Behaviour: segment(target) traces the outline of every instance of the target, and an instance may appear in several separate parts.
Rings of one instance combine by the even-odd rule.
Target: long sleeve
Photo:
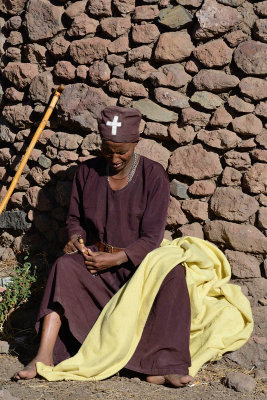
[[[83,214],[82,205],[82,191],[83,189],[82,169],[78,168],[74,177],[70,201],[69,210],[67,216],[66,222],[68,237],[71,238],[75,234],[80,234],[83,238],[86,243],[86,232],[82,225]]]
[[[168,178],[164,170],[162,169],[160,174],[150,178],[151,183],[149,191],[148,190],[147,205],[142,218],[140,233],[140,237],[134,242],[124,249],[128,257],[135,266],[139,265],[145,256],[151,251],[158,247],[163,239],[165,228],[168,208],[170,197],[170,191]]]

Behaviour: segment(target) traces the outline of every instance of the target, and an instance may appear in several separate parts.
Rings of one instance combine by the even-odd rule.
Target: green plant
[[[20,305],[28,300],[31,294],[31,287],[34,282],[36,282],[36,267],[32,268],[31,263],[26,261],[28,259],[28,255],[24,259],[24,265],[18,265],[15,267],[11,282],[8,283],[5,291],[1,295],[2,299],[0,303],[0,333],[3,332],[4,325],[11,313],[20,306]]]

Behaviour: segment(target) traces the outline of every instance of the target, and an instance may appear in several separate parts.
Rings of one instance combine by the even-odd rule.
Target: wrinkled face
[[[131,162],[135,148],[137,143],[118,143],[110,141],[103,140],[102,143],[101,150],[102,154],[109,164],[112,171],[117,172],[124,170]]]

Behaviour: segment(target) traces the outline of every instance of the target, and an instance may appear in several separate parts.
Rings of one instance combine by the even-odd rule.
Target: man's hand
[[[94,274],[103,271],[112,267],[121,265],[123,263],[128,261],[128,258],[126,254],[123,250],[117,253],[112,253],[114,254],[103,252],[93,252],[92,250],[88,249],[87,248],[88,254],[83,253],[85,259],[85,263],[90,273]]]
[[[85,246],[80,243],[79,243],[78,239],[79,235],[77,234],[78,235],[73,235],[63,249],[64,253],[68,254],[73,253],[79,251],[82,253],[84,253],[86,250]]]

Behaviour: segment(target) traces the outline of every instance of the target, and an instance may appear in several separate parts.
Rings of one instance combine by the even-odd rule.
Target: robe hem
[[[130,364],[128,364],[123,368],[146,375],[162,375],[171,374],[188,375],[189,373],[189,367],[183,366],[175,366],[162,368],[142,369]]]

